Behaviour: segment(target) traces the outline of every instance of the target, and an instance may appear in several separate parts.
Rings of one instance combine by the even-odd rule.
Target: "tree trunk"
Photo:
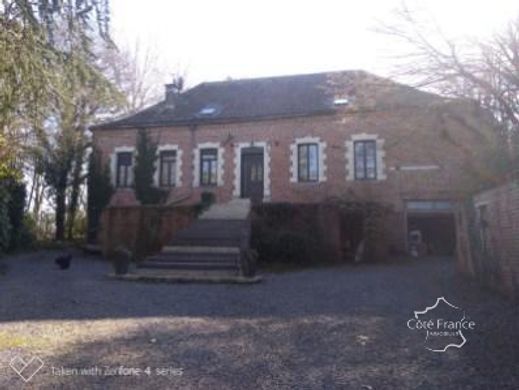
[[[39,224],[40,220],[40,213],[45,191],[45,186],[41,177],[42,176],[38,176],[35,180],[36,180],[36,185],[34,199],[34,205],[32,211],[34,220],[37,226]]]
[[[55,220],[56,224],[55,239],[57,241],[63,241],[65,237],[65,227],[66,205],[67,174],[66,170],[65,172],[60,173],[59,183],[56,187],[56,197]]]
[[[73,172],[72,182],[72,186],[68,211],[67,228],[67,236],[68,240],[73,240],[73,230],[78,207],[79,203],[80,189],[82,182],[82,173],[84,154],[85,152],[83,147],[81,146],[76,153]]]

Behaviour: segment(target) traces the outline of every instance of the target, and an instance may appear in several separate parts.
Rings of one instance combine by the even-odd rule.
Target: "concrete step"
[[[231,271],[238,274],[239,269],[236,264],[221,263],[211,262],[169,262],[153,261],[149,260],[151,261],[146,261],[138,265],[137,268],[169,269],[181,270],[212,271],[212,270],[219,271]]]
[[[189,226],[176,233],[170,245],[165,246],[160,254],[150,257],[137,266],[142,268],[200,272],[225,272],[235,275],[239,274],[240,264],[240,247],[248,247],[250,234],[250,222],[248,218],[250,211],[250,201],[239,199],[227,203],[214,205],[197,220]]]
[[[243,277],[228,271],[192,271],[157,269],[140,269],[135,273],[131,273],[124,275],[116,275],[112,274],[108,276],[119,280],[149,282],[178,283],[219,283],[242,284],[248,284],[261,282],[262,278],[258,276],[250,278]]]
[[[235,199],[223,204],[215,204],[213,205],[199,217],[202,220],[245,220],[249,215],[251,207],[251,203],[249,199]]]
[[[148,258],[144,262],[150,261],[166,263],[204,263],[227,264],[237,264],[239,257],[235,255],[227,256],[219,255],[208,255],[198,254],[194,255],[164,254],[159,254]]]
[[[240,246],[241,240],[237,238],[235,239],[223,239],[211,237],[197,238],[192,238],[176,238],[170,243],[174,246],[190,247],[194,246],[217,247],[219,246],[224,247]]]
[[[167,246],[162,249],[161,254],[192,254],[194,255],[199,254],[210,255],[239,255],[241,250],[237,247],[229,247],[217,246],[213,247],[209,246]]]
[[[248,234],[249,224],[244,221],[208,220],[197,220],[190,226],[178,232],[173,239],[170,246],[200,246],[239,247],[240,243],[244,236]]]

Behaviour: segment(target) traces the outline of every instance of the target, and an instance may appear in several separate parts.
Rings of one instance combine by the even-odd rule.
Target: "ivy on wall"
[[[135,162],[134,173],[135,194],[137,199],[144,205],[157,204],[161,203],[165,197],[165,192],[155,187],[153,181],[156,165],[158,144],[153,141],[148,133],[146,129],[140,129],[137,135],[137,142]]]

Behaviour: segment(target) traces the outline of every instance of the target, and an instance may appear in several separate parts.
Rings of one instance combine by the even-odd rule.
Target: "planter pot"
[[[129,262],[115,262],[114,265],[114,270],[116,275],[124,275],[128,273],[129,272],[130,264]]]
[[[116,249],[112,256],[112,258],[114,269],[116,275],[123,275],[128,274],[131,261],[133,256],[131,252],[125,248],[121,246]]]

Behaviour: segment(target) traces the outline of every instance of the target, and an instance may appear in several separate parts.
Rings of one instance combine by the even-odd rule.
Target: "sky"
[[[114,39],[118,45],[131,47],[138,43],[141,48],[148,48],[159,57],[160,67],[166,70],[165,74],[186,73],[187,84],[192,86],[200,82],[236,78],[243,78],[351,69],[362,69],[390,77],[395,71],[396,58],[405,49],[392,38],[375,31],[380,24],[394,21],[393,11],[402,4],[402,0],[205,0],[112,0],[112,24]],[[433,19],[445,35],[456,38],[465,37],[483,39],[501,28],[514,17],[519,17],[519,0],[407,0],[406,4],[413,9],[419,9]]]

